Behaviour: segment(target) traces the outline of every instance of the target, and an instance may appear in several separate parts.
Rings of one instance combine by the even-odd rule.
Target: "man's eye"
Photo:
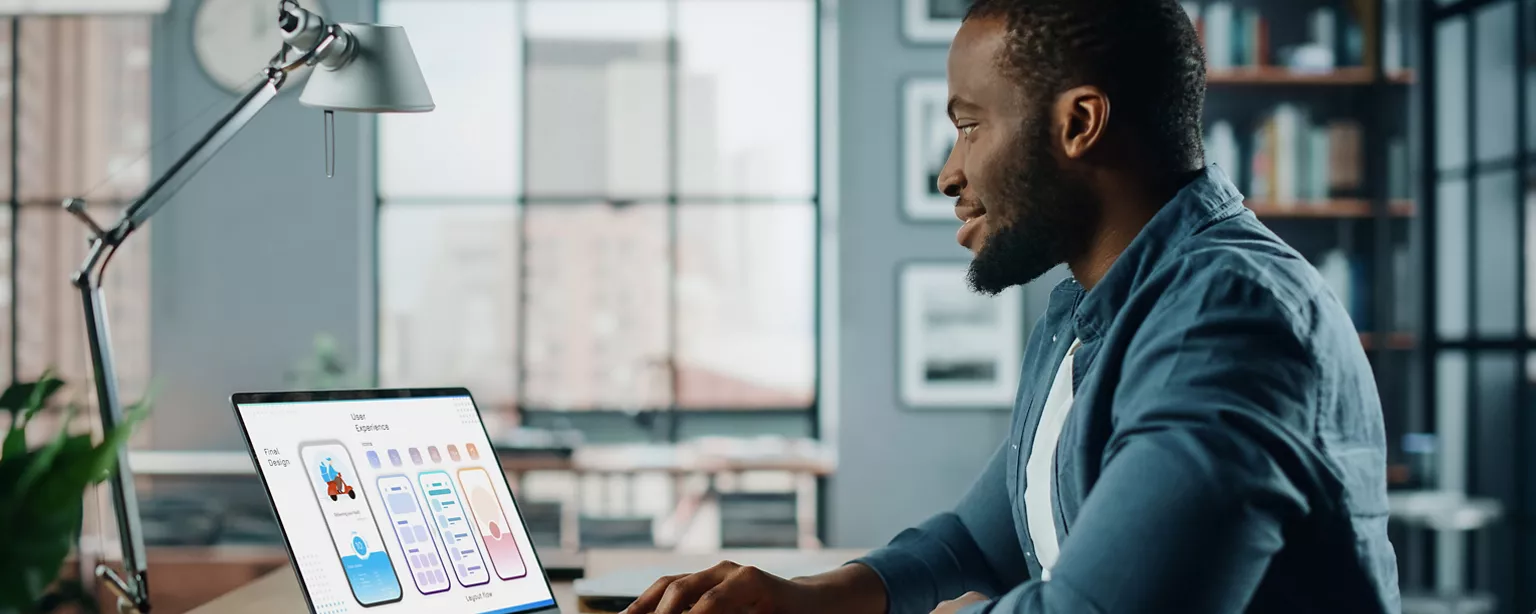
[[[977,126],[974,124],[969,125],[964,125],[959,128],[960,132],[963,136],[970,136]]]

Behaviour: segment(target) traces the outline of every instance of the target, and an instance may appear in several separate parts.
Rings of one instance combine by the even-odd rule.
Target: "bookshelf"
[[[1272,85],[1278,86],[1293,85],[1318,86],[1365,86],[1377,84],[1373,69],[1362,66],[1342,67],[1316,72],[1303,72],[1275,66],[1256,66],[1233,68],[1209,69],[1207,73],[1207,83],[1211,86]],[[1410,70],[1398,70],[1385,75],[1385,82],[1396,85],[1410,85],[1414,83],[1414,73]]]
[[[1314,264],[1349,312],[1375,372],[1387,429],[1389,464],[1406,457],[1402,442],[1426,402],[1413,393],[1415,362],[1422,346],[1416,310],[1422,303],[1410,238],[1423,214],[1413,188],[1418,184],[1410,162],[1419,155],[1410,151],[1410,104],[1427,69],[1412,58],[1414,5],[1405,0],[1193,0],[1184,3],[1202,37],[1208,61],[1205,124],[1207,161],[1226,168],[1257,217]]]
[[[1402,332],[1394,332],[1385,334],[1371,333],[1360,333],[1361,343],[1367,351],[1379,350],[1400,351],[1410,351],[1417,348],[1417,339],[1412,333]]]
[[[1411,330],[1416,326],[1396,312],[1396,306],[1417,302],[1399,293],[1395,277],[1406,273],[1408,233],[1417,215],[1408,151],[1407,104],[1417,78],[1414,65],[1409,64],[1407,14],[1403,0],[1191,0],[1183,3],[1201,35],[1207,57],[1206,160],[1225,168],[1247,198],[1247,207],[1318,267],[1334,291],[1344,300],[1377,364],[1380,388],[1395,390],[1405,378],[1384,371],[1382,353],[1414,347],[1413,338],[1388,331]],[[1328,232],[1313,222],[1344,222]]]
[[[1360,198],[1331,198],[1333,199],[1288,201],[1258,200],[1251,199],[1245,204],[1262,219],[1365,219],[1374,217],[1371,200]],[[1395,218],[1412,218],[1416,211],[1415,201],[1409,199],[1394,199],[1388,203],[1388,216]]]

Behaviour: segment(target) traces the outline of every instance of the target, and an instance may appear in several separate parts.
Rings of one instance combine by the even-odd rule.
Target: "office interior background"
[[[954,136],[932,94],[943,91],[945,51],[964,0],[302,0],[329,18],[405,25],[438,108],[428,115],[337,115],[335,177],[326,178],[321,114],[286,94],[205,168],[115,260],[107,283],[125,399],[152,395],[154,410],[131,444],[153,570],[160,569],[156,609],[181,612],[286,562],[280,536],[226,400],[232,391],[354,387],[467,386],[475,395],[540,549],[872,547],[958,499],[1008,429],[1017,352],[1061,270],[995,302],[966,297],[954,277],[970,256],[952,239],[957,223],[927,186]],[[1536,251],[1532,155],[1536,148],[1536,0],[1203,0],[1186,3],[1208,47],[1207,157],[1233,174],[1256,213],[1316,264],[1349,308],[1376,370],[1389,432],[1393,530],[1408,611],[1531,612],[1536,600]],[[270,16],[270,0],[168,0],[48,15],[48,3],[13,3],[0,28],[0,277],[0,379],[25,382],[52,368],[69,382],[59,403],[93,407],[85,332],[69,277],[83,255],[85,229],[59,207],[65,197],[85,196],[99,219],[110,219],[224,112],[276,45],[256,24]],[[77,557],[111,560],[114,541],[106,497],[97,493]]]

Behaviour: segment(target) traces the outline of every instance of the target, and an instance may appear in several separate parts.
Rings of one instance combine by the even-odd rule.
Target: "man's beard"
[[[1063,262],[1084,252],[1100,211],[1092,194],[1079,178],[1066,171],[1052,154],[1049,145],[1049,122],[1042,116],[1027,121],[1017,153],[1009,157],[995,201],[982,203],[992,224],[983,246],[970,264],[968,280],[973,290],[981,294],[995,295],[1012,286],[1027,284]]]

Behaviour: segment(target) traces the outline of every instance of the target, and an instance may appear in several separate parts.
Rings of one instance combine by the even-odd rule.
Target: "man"
[[[948,77],[957,142],[939,180],[944,193],[958,199],[959,242],[976,254],[968,275],[975,290],[992,295],[1066,262],[1074,278],[1057,286],[1027,348],[1011,433],[958,507],[898,535],[888,546],[826,575],[787,580],[732,563],[659,581],[629,608],[630,614],[909,613],[1333,612],[1355,614],[1399,611],[1395,556],[1386,536],[1384,425],[1370,367],[1346,312],[1308,262],[1259,223],[1222,170],[1204,166],[1201,130],[1205,64],[1194,28],[1175,0],[978,0],[949,50]]]

